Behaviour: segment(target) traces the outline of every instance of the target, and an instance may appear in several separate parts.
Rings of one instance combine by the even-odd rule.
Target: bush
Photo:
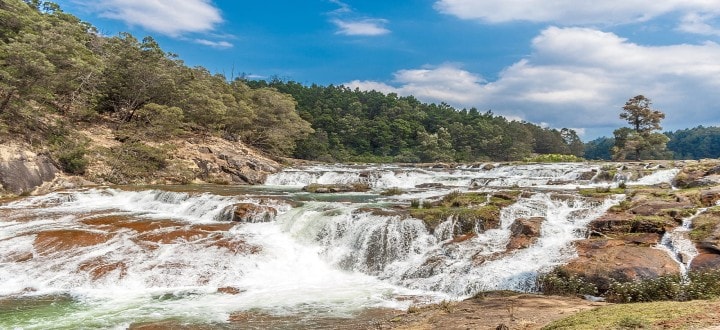
[[[623,283],[617,282],[611,283],[610,288],[606,294],[607,301],[620,303],[643,302],[672,300],[681,301],[700,299],[712,299],[720,297],[720,270],[708,270],[704,271],[690,271],[684,281],[679,275],[666,275],[655,278]]]
[[[605,293],[607,301],[619,303],[644,302],[671,300],[678,300],[682,295],[683,290],[680,276],[676,275],[667,275],[655,278],[623,283],[615,281],[611,282],[609,290]]]
[[[60,152],[57,157],[60,165],[65,172],[72,174],[80,175],[84,174],[87,168],[89,161],[85,157],[86,150],[84,145],[79,145],[68,150]]]
[[[598,290],[595,285],[576,275],[572,275],[560,267],[558,267],[549,273],[538,276],[537,281],[537,285],[539,289],[543,294],[552,295],[568,295],[572,296],[579,295],[598,295]]]
[[[117,147],[111,148],[111,155],[109,162],[113,169],[113,174],[106,179],[114,183],[128,183],[126,182],[150,177],[155,172],[167,166],[167,152],[162,149],[150,146],[138,141],[124,143]]]

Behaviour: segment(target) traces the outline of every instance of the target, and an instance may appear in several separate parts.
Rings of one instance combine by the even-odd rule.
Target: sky
[[[201,66],[230,78],[241,76],[253,79],[281,78],[306,84],[335,85],[414,96],[423,102],[446,103],[459,109],[472,107],[516,120],[523,120],[553,128],[574,128],[585,142],[601,136],[612,136],[612,130],[627,125],[618,117],[623,105],[631,97],[642,94],[651,99],[653,108],[667,114],[662,123],[664,131],[704,126],[720,126],[720,0],[410,0],[404,1],[372,0],[97,0],[91,1],[61,0],[56,2],[65,10],[96,26],[102,34],[110,36],[127,31],[138,37],[153,36],[165,51],[175,53],[190,66]]]

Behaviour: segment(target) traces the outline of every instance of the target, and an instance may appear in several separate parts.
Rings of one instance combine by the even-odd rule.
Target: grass
[[[554,322],[542,328],[543,330],[560,329],[594,330],[601,329],[679,329],[698,328],[717,324],[720,320],[720,300],[703,301],[675,302],[658,302],[611,305],[577,313],[569,317]]]

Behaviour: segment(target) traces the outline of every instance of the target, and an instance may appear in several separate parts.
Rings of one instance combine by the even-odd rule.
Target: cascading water
[[[390,166],[368,167],[319,166],[289,170],[270,176],[266,187],[233,189],[209,186],[202,189],[218,193],[201,192],[189,187],[187,191],[99,189],[77,190],[26,198],[0,206],[0,283],[0,327],[39,329],[50,327],[122,328],[132,324],[172,319],[201,324],[222,324],[237,313],[250,312],[293,317],[344,317],[372,307],[407,308],[411,303],[461,298],[482,290],[505,289],[532,291],[536,275],[575,256],[572,242],[583,237],[586,224],[621,199],[622,195],[602,201],[583,198],[573,193],[576,187],[593,187],[592,174],[600,169],[582,164],[552,164],[437,169]],[[475,235],[461,242],[452,242],[456,219],[450,218],[430,231],[423,222],[402,211],[415,199],[430,200],[454,190],[491,192],[525,187],[526,194],[501,211],[499,227],[487,230],[477,225]],[[543,218],[539,237],[527,249],[507,250],[511,226],[517,218]],[[311,183],[334,184],[365,183],[374,189],[361,195],[351,193],[323,195],[300,192],[297,188]],[[241,205],[263,218],[236,222]],[[401,186],[406,194],[390,197],[379,196],[380,190]],[[2,307],[15,308],[15,312],[8,312]]]

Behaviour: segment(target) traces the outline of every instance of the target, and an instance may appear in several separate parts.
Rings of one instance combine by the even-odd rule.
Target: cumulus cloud
[[[573,127],[578,131],[586,131],[592,135],[604,128],[603,134],[608,134],[621,123],[618,117],[619,110],[627,99],[638,94],[644,94],[652,99],[656,107],[667,114],[665,122],[668,128],[675,128],[717,124],[715,105],[720,103],[720,96],[716,92],[720,86],[720,45],[712,42],[696,45],[646,46],[635,44],[614,34],[586,28],[567,28],[549,27],[532,40],[532,54],[504,69],[496,81],[486,81],[481,77],[454,64],[446,64],[435,67],[401,70],[395,73],[391,84],[369,81],[351,81],[347,86],[415,96],[426,102],[446,102],[458,107],[476,107],[480,109],[492,109],[495,113],[517,117],[536,123],[544,122],[553,127]]]
[[[187,33],[208,32],[213,30],[215,26],[223,21],[220,11],[210,0],[178,0],[174,1],[154,0],[98,0],[89,6],[103,17],[120,20],[131,26],[139,26],[145,29],[174,37],[180,36]]]
[[[687,12],[720,13],[720,0],[613,0],[595,1],[591,3],[579,3],[575,0],[487,0],[483,1],[467,0],[440,0],[435,3],[435,8],[440,12],[456,16],[463,19],[477,19],[493,23],[516,21],[547,22],[567,24],[623,23],[640,22],[673,12]]]
[[[338,28],[336,34],[351,36],[378,36],[390,33],[391,31],[385,27],[389,21],[385,19],[364,17],[362,18],[358,18],[354,10],[347,4],[339,0],[328,0],[332,3],[338,6],[339,8],[328,13],[333,18],[329,20]]]

